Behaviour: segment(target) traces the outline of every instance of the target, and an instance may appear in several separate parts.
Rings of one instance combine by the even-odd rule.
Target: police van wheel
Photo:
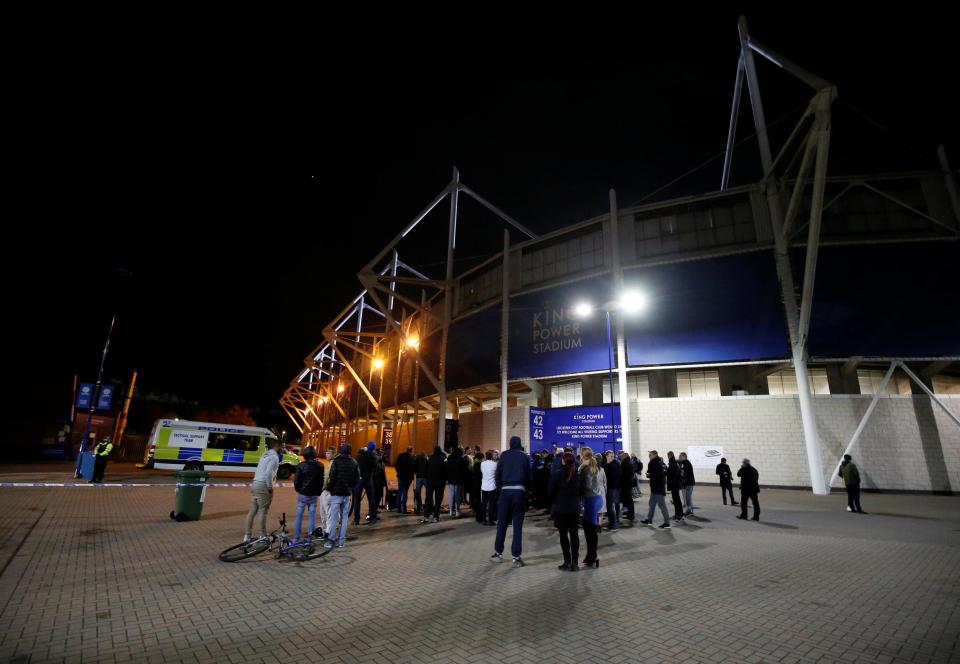
[[[288,465],[284,465],[279,468],[277,475],[278,479],[284,480],[289,479],[292,474],[293,468]]]

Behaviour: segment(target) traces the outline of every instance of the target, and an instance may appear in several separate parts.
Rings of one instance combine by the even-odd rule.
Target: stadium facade
[[[830,115],[837,88],[753,40],[741,20],[741,50],[726,159],[718,192],[620,208],[611,190],[610,213],[543,235],[536,235],[464,184],[458,175],[358,273],[362,291],[327,327],[279,402],[307,441],[320,445],[378,440],[397,450],[455,443],[500,449],[515,434],[532,450],[570,443],[623,448],[645,459],[647,449],[687,451],[707,483],[720,456],[752,459],[764,485],[810,487],[821,495],[837,484],[835,469],[845,450],[857,456],[865,488],[951,492],[960,486],[960,205],[956,175],[941,147],[938,170],[845,176],[829,173]],[[810,86],[814,94],[787,142],[775,153],[768,140],[754,58],[769,58]],[[503,240],[503,251],[460,273],[455,269],[458,212],[462,196],[474,198],[491,212],[490,233]],[[760,183],[728,187],[740,96],[749,98],[764,174]],[[447,232],[446,275],[432,277],[403,260],[403,247],[441,217]]]

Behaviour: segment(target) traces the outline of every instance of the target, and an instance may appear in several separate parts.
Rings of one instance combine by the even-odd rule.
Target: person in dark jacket
[[[450,489],[449,510],[452,518],[458,518],[460,515],[460,505],[463,489],[467,482],[472,480],[469,477],[467,463],[463,455],[463,449],[455,446],[446,462],[446,479]]]
[[[108,460],[113,448],[112,438],[108,435],[103,438],[94,448],[94,456],[95,454],[93,477],[87,482],[92,483],[102,483],[103,477]]]
[[[521,558],[522,548],[522,530],[527,504],[527,495],[531,485],[531,463],[527,454],[522,450],[520,437],[514,436],[510,440],[510,449],[499,456],[495,477],[497,490],[500,494],[497,519],[497,531],[495,543],[495,552],[491,557],[492,562],[502,562],[502,556],[508,523],[512,521],[513,529],[512,551],[514,569],[525,566]]]
[[[727,462],[726,458],[721,458],[721,462],[716,467],[716,473],[719,477],[723,500],[723,504],[727,506],[727,493],[729,493],[731,504],[735,506],[739,504],[735,499],[733,491],[732,478],[732,472]]]
[[[696,483],[695,479],[694,470],[692,464],[688,459],[686,453],[681,452],[679,456],[679,463],[681,467],[683,479],[683,489],[685,508],[686,506],[685,516],[689,516],[693,514],[694,507],[692,501],[693,490]]]
[[[338,542],[338,548],[344,548],[345,544],[350,505],[350,496],[359,480],[360,475],[356,461],[350,457],[352,449],[348,443],[340,446],[340,454],[332,461],[327,484],[331,496],[330,511],[328,517],[328,540],[324,547],[331,548]]]
[[[415,472],[416,462],[413,456],[413,447],[408,447],[405,452],[398,455],[395,465],[398,481],[397,506],[397,510],[399,514],[407,514],[407,498],[409,491]]]
[[[466,472],[460,495],[460,504],[466,504],[472,506],[473,468],[474,459],[470,452],[469,446],[460,448],[462,453]]]
[[[632,460],[627,452],[622,452],[621,457],[621,478],[620,501],[625,507],[624,518],[628,519],[633,524],[635,517],[634,503],[632,494],[635,484],[635,468]]]
[[[440,512],[443,499],[446,481],[446,456],[441,447],[436,446],[429,460],[428,473],[428,478],[430,489],[430,498],[433,514],[433,522],[440,522]],[[431,517],[429,511],[424,513],[423,523],[429,522]]]
[[[374,523],[377,519],[377,504],[374,489],[374,476],[376,471],[377,461],[374,452],[376,444],[371,440],[365,449],[361,449],[357,455],[357,461],[360,477],[354,489],[353,504],[353,519],[354,525],[359,525],[361,513],[361,499],[365,491],[368,501],[368,509],[367,520]]]
[[[840,466],[839,473],[843,480],[848,496],[848,504],[847,511],[864,514],[867,514],[862,508],[860,502],[860,476],[857,466],[853,463],[851,455],[845,454]]]
[[[534,481],[537,486],[537,493],[540,505],[548,514],[550,510],[549,497],[549,490],[551,470],[553,466],[554,459],[554,455],[552,455],[545,450],[541,452],[542,463],[539,469],[534,475]]]
[[[560,472],[552,473],[549,489],[549,499],[552,506],[551,513],[559,533],[563,562],[557,569],[567,571],[579,571],[579,542],[578,527],[581,492],[581,478],[577,472],[574,456],[572,452],[564,452],[562,456],[563,465]]]
[[[564,455],[568,452],[572,454],[573,452],[572,448],[567,447],[562,450],[558,449],[553,459],[551,466],[551,477],[557,474],[564,469]],[[553,443],[554,447],[557,443]]]
[[[318,499],[323,490],[324,482],[324,466],[315,460],[316,452],[314,447],[308,446],[303,451],[304,461],[297,466],[294,484],[297,495],[294,536],[296,541],[301,541],[301,527],[304,510],[308,511],[309,526],[307,532],[312,535],[316,526],[316,511]]]
[[[432,505],[430,492],[428,475],[429,467],[429,458],[426,452],[421,452],[416,461],[416,477],[414,501],[415,503],[415,513],[427,513],[431,511],[430,506]],[[426,489],[426,503],[422,497],[422,489]],[[423,511],[426,504],[427,510]]]
[[[741,490],[741,514],[736,517],[740,519],[747,519],[747,514],[748,508],[747,501],[752,499],[754,510],[753,520],[758,521],[759,519],[760,509],[758,500],[759,488],[759,472],[751,465],[750,459],[743,459],[741,468],[737,471],[737,476],[741,478],[740,486]]]
[[[617,459],[615,454],[612,450],[605,453],[606,462],[603,467],[607,479],[606,502],[607,506],[608,530],[613,531],[619,530],[620,522],[620,496],[622,476],[621,464]]]
[[[375,461],[374,476],[374,501],[376,505],[385,507],[384,500],[387,486],[386,465],[385,459],[381,449],[377,449],[373,452]],[[376,517],[371,520],[368,514],[368,523],[377,520]]]
[[[671,529],[669,513],[666,503],[666,469],[656,450],[651,450],[649,454],[649,461],[646,476],[649,481],[650,488],[649,509],[647,518],[640,522],[645,525],[651,525],[655,510],[659,507],[664,520],[661,529]]]
[[[641,475],[644,466],[642,462],[638,459],[636,455],[631,455],[633,463],[635,476],[635,486],[638,497],[643,495],[640,487],[642,475]]]
[[[682,487],[682,470],[677,461],[673,452],[669,450],[668,455],[667,480],[667,488],[671,493],[675,513],[673,517],[675,521],[684,522],[683,510],[683,506],[680,494]]]

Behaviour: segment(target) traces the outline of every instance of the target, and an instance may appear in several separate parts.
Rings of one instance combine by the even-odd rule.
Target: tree
[[[225,409],[215,408],[206,408],[197,410],[194,416],[196,420],[210,422],[251,426],[257,426],[256,422],[251,415],[251,408],[245,407],[238,405],[233,405]]]

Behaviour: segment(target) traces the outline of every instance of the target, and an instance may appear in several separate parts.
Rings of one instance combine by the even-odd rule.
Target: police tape
[[[177,487],[182,486],[250,488],[251,483],[92,483],[88,482],[74,483],[30,482],[0,482],[0,488],[9,488],[13,487],[20,488],[28,487],[45,488],[52,488],[83,487],[90,488],[123,487],[135,488],[150,487]],[[273,487],[288,488],[294,487],[293,483],[276,483]]]

